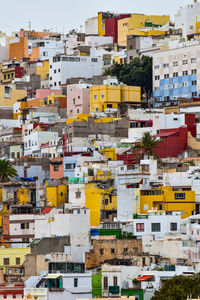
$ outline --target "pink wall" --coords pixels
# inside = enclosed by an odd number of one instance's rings
[[[90,111],[90,92],[89,85],[83,84],[75,84],[73,85],[68,85],[67,88],[67,116],[71,118],[76,118],[77,116],[77,114],[88,114]],[[74,101],[75,99],[75,103],[74,105]]]
[[[62,90],[58,89],[37,89],[36,92],[36,98],[38,98],[42,100],[43,99],[50,95],[60,95],[62,94]]]

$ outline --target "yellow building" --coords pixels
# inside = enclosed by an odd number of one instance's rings
[[[166,32],[159,28],[165,24],[170,22],[170,16],[149,15],[137,14],[132,14],[132,16],[127,18],[122,19],[118,21],[118,42],[119,46],[123,46],[126,47],[127,45],[127,36],[130,35],[137,35],[148,36],[165,34]]]
[[[106,148],[99,151],[102,152],[108,159],[109,160],[117,160],[116,149],[114,148],[108,148],[108,149]]]
[[[10,268],[22,266],[24,262],[26,254],[30,254],[31,250],[29,247],[25,247],[27,248],[1,248],[0,251],[0,268],[3,268],[5,274],[5,272],[6,268]]]
[[[7,85],[0,85],[0,106],[13,106],[13,104],[17,102],[17,101],[26,97],[26,90],[24,90],[16,89],[16,85],[14,84],[9,84]]]
[[[41,61],[36,64],[36,75],[40,75],[41,76],[41,80],[46,80],[48,79],[49,69],[49,60],[43,60],[45,61]]]
[[[141,190],[140,195],[140,214],[147,214],[149,210],[150,211],[155,210],[161,210],[170,212],[173,211],[178,211],[182,212],[182,218],[186,218],[192,215],[192,212],[196,209],[195,198],[195,193],[194,191],[190,191],[179,188],[177,191],[177,189],[172,187],[167,186],[165,187],[161,187],[157,189],[147,190]]]
[[[117,199],[116,194],[113,193],[113,188],[112,181],[106,180],[107,184],[106,185],[105,181],[101,179],[108,177],[104,174],[99,174],[98,177],[100,180],[96,182],[90,183],[85,184],[85,204],[86,208],[90,208],[90,225],[93,226],[97,226],[99,225],[101,220],[104,219],[110,219],[110,216],[116,213],[117,209]]]
[[[67,197],[68,186],[64,185],[60,185],[56,186],[46,186],[46,194],[47,202],[48,206],[55,207],[57,207],[62,204],[66,203]]]
[[[27,108],[27,101],[19,101],[13,104],[13,119],[18,119],[20,115],[21,116],[23,114],[23,110]]]
[[[141,101],[141,88],[139,87],[128,86],[124,85],[120,86],[110,85],[99,85],[97,86],[91,86],[90,89],[90,111],[91,113],[98,112],[105,112],[107,108],[108,109],[117,109],[119,104],[123,103],[121,102],[138,103],[138,105]]]
[[[17,200],[18,204],[23,205],[28,204],[29,202],[29,189],[27,188],[19,188],[17,191]]]

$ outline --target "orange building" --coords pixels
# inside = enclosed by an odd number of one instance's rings
[[[10,41],[9,46],[9,59],[13,59],[20,60],[23,58],[27,58],[29,57],[28,52],[28,38],[26,37],[20,37],[18,41],[12,40]]]
[[[60,179],[64,177],[64,161],[63,157],[59,157],[57,158],[53,158],[50,163],[50,178],[53,179]]]

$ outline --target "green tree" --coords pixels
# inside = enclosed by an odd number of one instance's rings
[[[150,132],[144,132],[141,139],[139,139],[139,142],[135,144],[134,148],[133,146],[133,151],[140,149],[142,153],[148,155],[148,156],[152,156],[157,157],[157,155],[154,151],[154,149],[158,148],[158,143],[161,141],[157,140],[154,136],[152,136]]]
[[[161,289],[155,293],[155,295],[150,299],[153,300],[186,300],[188,296],[192,295],[192,298],[197,298],[200,294],[200,274],[195,274],[191,276],[184,276],[182,275],[173,277],[172,279],[167,280]]]
[[[17,172],[12,166],[11,162],[5,159],[1,159],[0,162],[0,182],[2,183],[10,181],[12,178],[18,175]]]
[[[142,90],[142,91],[145,95],[146,100],[150,99],[152,92],[152,58],[147,56],[142,56],[141,58],[137,57],[132,60],[129,64],[115,64],[111,71],[111,75],[116,76],[120,82],[121,82],[130,86],[141,86]]]

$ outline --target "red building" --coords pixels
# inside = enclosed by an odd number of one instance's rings
[[[121,14],[121,15],[111,18],[105,20],[105,35],[107,36],[111,36],[113,37],[113,41],[114,43],[118,43],[118,20],[129,17],[132,15],[130,14]]]
[[[24,294],[24,284],[22,283],[10,283],[8,284],[0,284],[0,295],[1,299],[7,299],[11,297],[14,298],[23,298]]]
[[[181,128],[171,129],[161,129],[159,134],[155,136],[161,138],[161,140],[159,144],[158,143],[158,148],[154,149],[154,152],[161,158],[172,157],[176,157],[180,154],[185,150],[187,149],[187,144],[188,128],[186,127],[179,127]]]

